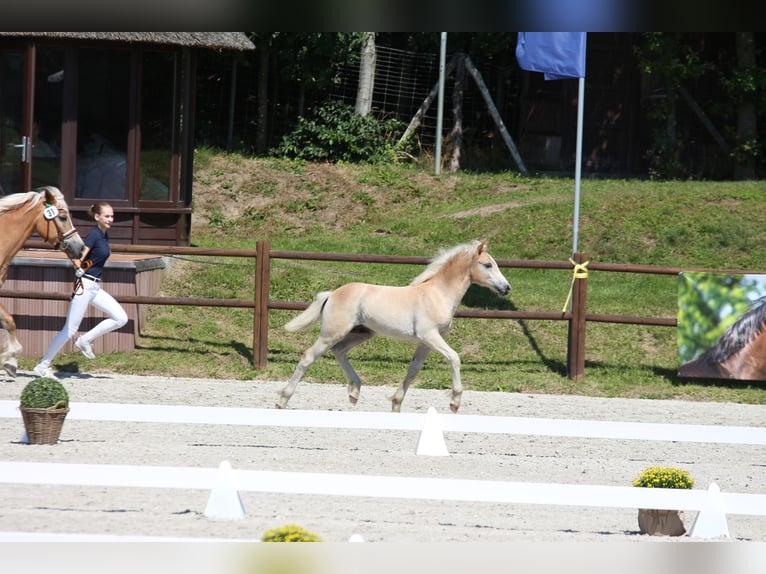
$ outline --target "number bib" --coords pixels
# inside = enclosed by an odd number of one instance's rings
[[[43,214],[44,218],[49,221],[55,219],[58,215],[58,210],[55,206],[49,205],[44,208]]]

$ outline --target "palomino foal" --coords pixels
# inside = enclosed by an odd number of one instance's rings
[[[350,401],[355,405],[359,396],[361,380],[349,362],[347,354],[349,350],[377,335],[414,341],[417,347],[404,379],[392,397],[392,411],[398,412],[410,384],[422,367],[429,352],[435,350],[444,356],[450,365],[452,373],[451,410],[457,413],[463,390],[460,372],[460,357],[442,338],[451,326],[454,315],[461,300],[472,283],[489,288],[500,296],[510,294],[511,287],[487,249],[487,239],[460,244],[440,254],[407,286],[385,286],[354,282],[344,285],[333,291],[320,292],[305,311],[285,325],[287,331],[303,331],[321,320],[320,334],[315,343],[304,352],[291,378],[279,394],[277,408],[285,408],[298,383],[306,371],[327,349],[331,349],[349,382],[348,393]]]

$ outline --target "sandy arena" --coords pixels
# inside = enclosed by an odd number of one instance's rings
[[[649,465],[685,467],[703,490],[714,480],[724,492],[766,494],[766,446],[650,441],[572,438],[448,432],[443,435],[451,456],[417,456],[418,431],[353,430],[66,420],[58,445],[23,445],[21,418],[0,418],[0,461],[216,467],[225,459],[236,469],[629,486],[636,475]],[[268,529],[296,523],[332,542],[345,542],[355,533],[368,542],[504,542],[661,541],[639,533],[635,509],[500,504],[241,492],[246,517],[232,521],[212,520],[203,515],[210,491],[3,484],[0,530],[7,540],[22,533],[43,538],[59,535],[184,538],[257,539]],[[615,421],[748,426],[764,426],[766,407],[754,405],[598,398],[465,391],[460,414]],[[81,374],[61,377],[73,402],[89,402],[272,408],[283,382],[216,380]],[[344,385],[300,384],[288,408],[388,412],[393,387],[363,387],[358,406],[349,405]],[[727,517],[732,541],[766,541],[766,517],[731,515]],[[401,412],[425,412],[432,406],[447,414],[449,392],[414,388],[406,395]],[[0,382],[1,400],[17,400],[30,375],[24,372],[14,381]],[[695,517],[686,515],[686,525],[689,530]]]

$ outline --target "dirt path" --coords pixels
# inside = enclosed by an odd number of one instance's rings
[[[766,493],[766,447],[696,443],[445,433],[449,457],[416,456],[417,431],[397,431],[282,428],[67,420],[58,446],[21,445],[23,429],[20,419],[0,418],[0,461],[12,461],[217,467],[225,459],[238,469],[453,478],[629,486],[639,471],[652,464],[687,468],[702,489],[714,480],[724,492]],[[613,541],[648,540],[637,532],[636,510],[561,506],[555,507],[352,497],[241,493],[247,516],[239,521],[212,521],[203,515],[209,491],[87,487],[2,485],[5,504],[0,507],[0,532],[69,533],[175,537],[259,538],[266,529],[296,523],[321,535],[327,541],[344,542],[357,533],[368,541],[404,542]],[[764,426],[765,406],[598,398],[465,391],[460,414],[671,423]],[[97,402],[271,408],[282,382],[181,379],[106,375],[64,377],[72,402]],[[301,383],[289,405],[291,409],[389,411],[391,387],[364,387],[357,407],[348,404],[343,386]],[[432,405],[441,413],[447,413],[448,392],[413,388],[404,400],[403,412],[424,412]],[[766,518],[730,515],[729,528],[733,539],[766,541]],[[29,376],[23,373],[15,382],[0,382],[0,400],[16,400]],[[687,529],[695,517],[687,516]]]

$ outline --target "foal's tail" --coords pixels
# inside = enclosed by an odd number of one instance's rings
[[[285,330],[292,332],[304,330],[308,328],[320,320],[322,310],[332,291],[324,291],[317,294],[314,300],[305,311],[284,325]]]

